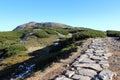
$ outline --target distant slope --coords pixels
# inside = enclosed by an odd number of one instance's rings
[[[41,26],[39,27],[56,27],[63,28],[67,28],[71,27],[71,26],[59,23],[51,22],[38,23],[36,22],[28,22],[30,23],[26,23],[16,27],[14,30],[21,30],[29,28],[33,28]]]

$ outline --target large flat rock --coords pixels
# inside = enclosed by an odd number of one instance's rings
[[[85,76],[74,74],[76,75],[73,75],[72,79],[75,80],[91,80],[91,78],[87,76]]]
[[[84,76],[93,77],[98,74],[97,73],[97,72],[93,70],[89,69],[83,69],[85,68],[78,70],[77,74],[80,75]]]
[[[63,75],[61,76],[60,76],[54,79],[55,80],[73,80],[66,77]]]
[[[107,69],[106,70],[102,70],[98,75],[99,79],[104,80],[113,80],[113,76],[116,74],[111,71]]]

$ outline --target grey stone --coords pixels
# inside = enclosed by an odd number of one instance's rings
[[[96,76],[91,79],[92,80],[101,80],[97,77],[99,76]]]
[[[87,76],[85,76],[74,74],[76,75],[73,75],[72,79],[79,80],[91,80],[91,78]]]
[[[95,64],[96,62],[95,61],[90,59],[91,58],[86,58],[79,63],[82,63],[91,64]]]
[[[93,70],[89,69],[83,69],[85,68],[81,69],[80,69],[77,74],[84,76],[93,77],[98,74],[97,73],[97,72]]]
[[[91,63],[85,63],[87,64],[83,63],[85,64],[78,64],[74,65],[75,67],[86,68],[90,68],[97,71],[101,71],[102,69],[102,68],[99,64]]]
[[[94,60],[104,60],[104,58],[99,56],[91,56],[90,58]]]
[[[79,63],[80,62],[76,61],[74,62],[73,62],[71,66],[77,67],[75,66],[79,64]]]
[[[67,70],[65,74],[65,76],[70,77],[76,72],[74,71]]]
[[[95,50],[94,53],[99,53],[97,54],[104,53],[104,50]]]
[[[103,61],[99,61],[98,64],[100,64],[103,69],[107,69],[109,66],[109,62],[107,61],[101,60]]]
[[[102,70],[99,74],[98,77],[103,80],[112,80],[112,79],[115,74],[116,73],[114,73],[111,71],[107,69],[106,70]]]
[[[75,71],[75,68],[71,67],[73,68],[70,68],[71,71]]]
[[[94,49],[88,49],[84,52],[87,53],[93,53]]]
[[[86,53],[88,56],[88,58],[92,57],[94,55],[91,53]]]
[[[73,80],[66,77],[63,75],[62,75],[58,77],[53,80]]]
[[[85,54],[82,55],[78,58],[76,59],[80,62],[86,58],[89,57]]]

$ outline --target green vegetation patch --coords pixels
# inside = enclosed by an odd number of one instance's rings
[[[107,36],[112,37],[120,37],[120,31],[110,30],[105,31],[107,32]]]
[[[69,30],[61,28],[56,28],[44,27],[36,27],[33,29],[41,29],[48,33],[48,34],[52,34],[55,35],[59,33],[65,35],[67,35],[69,32]]]
[[[104,32],[96,30],[84,30],[86,31],[78,32],[75,34],[74,34],[73,38],[77,39],[76,40],[90,38],[96,38],[101,37],[102,38],[106,37],[106,34]]]
[[[50,36],[43,30],[38,30],[34,32],[34,35],[38,37],[39,38],[46,38]]]
[[[65,29],[61,28],[53,28],[55,31],[61,34],[66,35],[70,32],[69,31]]]
[[[2,57],[10,57],[20,53],[22,51],[26,51],[27,50],[25,46],[21,45],[11,45],[5,48],[0,50],[0,51]],[[3,55],[4,56],[2,56],[2,55]]]

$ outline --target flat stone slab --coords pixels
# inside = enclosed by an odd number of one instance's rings
[[[90,57],[91,59],[96,60],[104,60],[104,58],[99,56],[94,56],[94,55]]]
[[[73,80],[66,77],[63,75],[61,76],[60,76],[54,79],[55,80]]]
[[[90,59],[91,58],[87,58],[83,59],[80,63],[92,64],[95,63],[93,64],[97,63],[95,61]]]
[[[84,76],[93,77],[98,74],[97,73],[97,72],[93,70],[89,69],[83,69],[85,68],[79,70],[79,72],[78,70],[76,74]]]
[[[85,76],[74,74],[76,75],[73,75],[72,79],[75,80],[91,80],[91,78],[87,76]]]
[[[81,62],[83,60],[89,56],[86,54],[82,54],[78,59],[77,57],[77,61]]]
[[[93,53],[94,49],[88,49],[84,52],[87,53]]]
[[[95,50],[94,53],[96,53],[100,54],[106,52],[103,50]]]
[[[111,71],[107,69],[106,70],[102,70],[99,74],[99,76],[98,74],[99,79],[106,80],[112,80],[112,79],[115,74],[116,73],[114,73]]]
[[[99,65],[101,64],[94,63],[96,62],[89,59],[87,61],[86,59],[84,60],[80,63],[73,64],[73,66],[77,68],[77,67],[84,68],[90,68],[97,71],[101,71],[103,68]],[[103,64],[103,66],[104,66],[104,65]]]
[[[76,71],[72,71],[68,70],[65,72],[65,76],[69,77],[69,78],[76,73],[74,72]]]
[[[109,66],[109,62],[104,60],[100,61],[97,63],[100,64],[103,69],[107,69]]]

